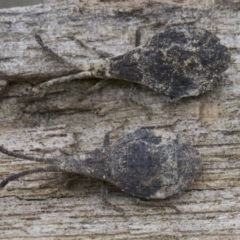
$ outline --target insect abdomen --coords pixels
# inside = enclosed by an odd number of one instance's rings
[[[115,145],[112,150],[112,161],[111,165],[112,173],[112,181],[122,190],[129,193],[134,196],[141,198],[148,199],[154,198],[158,199],[165,198],[171,195],[178,193],[190,183],[194,178],[199,168],[201,163],[200,159],[189,143],[181,140],[175,134],[162,131],[153,131],[143,128],[136,131],[130,136],[132,139],[125,142],[120,141],[120,143]],[[124,138],[127,139],[129,135]]]

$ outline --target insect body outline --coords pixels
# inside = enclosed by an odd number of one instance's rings
[[[111,79],[118,79],[143,85],[158,93],[168,96],[172,99],[180,99],[186,97],[196,96],[207,91],[213,90],[222,77],[222,73],[227,69],[230,61],[230,56],[226,47],[220,43],[220,39],[208,30],[189,26],[183,26],[181,27],[167,27],[164,32],[155,34],[146,44],[137,47],[129,51],[124,54],[104,59],[94,60],[85,62],[76,67],[80,70],[79,73],[63,77],[52,79],[34,87],[31,91],[35,94],[44,94],[49,87],[55,84],[71,81],[75,79],[86,79],[90,78]],[[55,54],[51,49],[44,45],[39,35],[37,35],[36,40],[42,48],[52,54],[59,62],[64,63],[63,58]]]
[[[103,147],[90,152],[85,152],[78,158],[72,156],[61,158],[40,158],[12,152],[5,149],[4,147],[0,146],[0,152],[12,156],[29,160],[49,163],[50,165],[41,171],[55,171],[73,173],[95,178],[114,184],[121,190],[141,199],[162,199],[181,192],[195,177],[201,168],[201,160],[197,153],[192,147],[190,143],[173,133],[162,130],[152,129],[142,127],[122,137],[113,144],[109,144],[109,133],[105,135]],[[39,171],[33,169],[11,175],[0,183],[0,188],[2,188],[10,182],[22,176]]]

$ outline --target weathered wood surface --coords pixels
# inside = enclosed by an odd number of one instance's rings
[[[104,134],[109,130],[122,126],[113,135],[113,140],[139,126],[161,126],[170,131],[178,132],[190,140],[202,157],[203,167],[201,174],[187,190],[179,195],[163,201],[164,207],[140,206],[135,204],[133,198],[112,187],[109,196],[109,201],[122,208],[124,213],[105,206],[100,198],[100,182],[62,173],[45,173],[29,175],[11,183],[4,189],[0,191],[0,239],[150,239],[239,239],[240,231],[240,168],[240,101],[239,44],[240,20],[239,4],[232,1],[137,1],[99,1],[70,1],[49,5],[40,5],[23,8],[0,9],[0,130],[1,134],[0,143],[9,149],[37,156],[62,156],[61,149],[74,154],[81,154],[81,151],[94,149],[101,146]],[[231,53],[231,64],[219,86],[213,91],[197,97],[181,100],[175,103],[169,103],[167,99],[146,88],[137,86],[130,102],[129,97],[132,93],[133,84],[117,81],[88,96],[82,101],[77,101],[87,89],[95,84],[98,79],[77,81],[52,87],[44,98],[31,102],[23,102],[31,86],[57,76],[65,75],[78,70],[57,62],[44,53],[34,39],[34,34],[39,33],[47,45],[64,57],[77,65],[82,61],[100,58],[95,52],[83,47],[82,43],[101,51],[114,55],[126,52],[134,47],[136,29],[140,27],[142,35],[141,43],[145,43],[147,39],[157,31],[162,31],[168,25],[180,25],[185,23],[208,29],[215,33],[228,48]],[[0,180],[8,175],[41,164],[12,158],[0,154]]]

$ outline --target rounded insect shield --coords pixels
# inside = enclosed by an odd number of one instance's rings
[[[90,152],[83,153],[79,158],[73,157],[66,157],[61,159],[57,158],[43,158],[28,156],[9,151],[0,146],[0,152],[12,156],[20,158],[49,163],[49,167],[26,170],[26,171],[11,175],[0,183],[0,187],[4,187],[7,183],[27,174],[43,171],[59,171],[80,174],[109,182],[115,185],[120,189],[136,197],[144,199],[162,199],[181,192],[195,177],[201,167],[201,160],[197,153],[192,147],[190,143],[177,135],[171,132],[164,131],[160,129],[139,128],[135,131],[126,135],[118,140],[112,145],[109,141],[109,132],[105,137],[103,147]]]

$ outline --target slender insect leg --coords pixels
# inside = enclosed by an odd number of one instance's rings
[[[110,54],[107,52],[101,50],[95,49],[97,48],[90,47],[81,40],[77,38],[73,37],[72,39],[75,41],[81,46],[90,51],[95,53],[101,58],[108,58],[113,56],[114,55]]]
[[[9,182],[16,180],[21,177],[26,175],[40,172],[57,172],[59,171],[59,167],[57,166],[52,165],[52,166],[43,167],[35,168],[27,170],[14,174],[11,175],[0,182],[0,188],[2,188],[6,186]]]
[[[107,132],[104,137],[103,144],[103,148],[108,148],[110,144],[110,134],[115,130],[111,130]]]
[[[69,82],[76,79],[87,79],[92,77],[92,76],[91,72],[85,71],[87,72],[80,72],[80,73],[67,76],[53,79],[48,81],[41,84],[40,84],[32,89],[32,92],[35,94],[42,93],[40,92],[45,91],[50,87],[54,85],[64,83]]]
[[[101,187],[101,196],[103,201],[106,202],[107,202],[108,195],[108,191],[107,186],[105,182],[102,182]]]
[[[123,209],[119,207],[114,204],[110,203],[108,200],[108,191],[107,186],[105,182],[102,182],[101,189],[101,193],[102,199],[104,203],[106,206],[111,208],[115,210],[116,211],[120,212],[125,213]]]
[[[141,32],[139,28],[137,28],[135,35],[135,47],[137,47],[141,45]]]
[[[84,94],[81,98],[77,99],[80,101],[84,100],[87,96],[94,92],[99,90],[108,85],[113,81],[111,80],[100,80],[100,81],[91,87],[86,90],[85,90]]]
[[[61,63],[65,63],[69,64],[68,62],[61,57],[50,48],[43,43],[45,42],[43,42],[41,37],[39,36],[41,35],[35,34],[35,38],[38,44],[42,47],[43,51],[49,54],[56,60]]]
[[[174,209],[177,212],[175,213],[180,213],[180,210],[175,206],[171,204],[166,204],[168,203],[158,201],[157,203],[157,201],[153,201],[145,200],[135,199],[135,202],[137,205],[151,207],[160,207],[164,208],[166,207]]]

